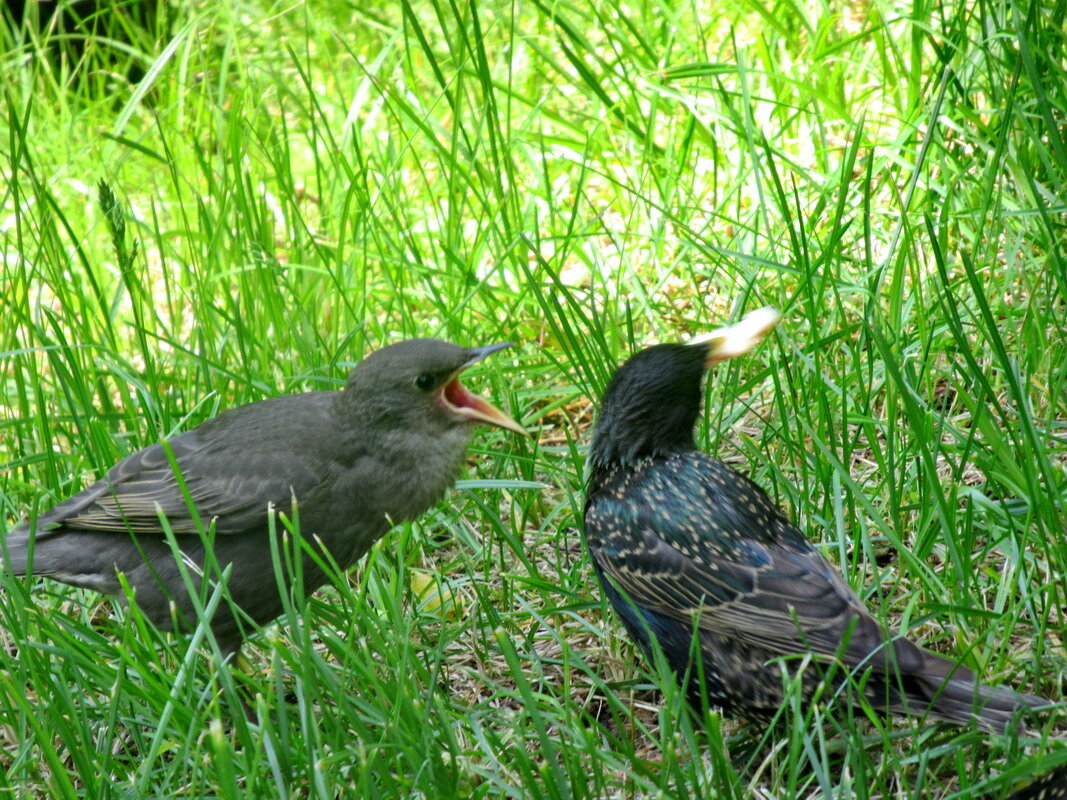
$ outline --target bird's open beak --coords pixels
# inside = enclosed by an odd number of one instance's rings
[[[513,345],[513,343],[502,343],[469,349],[470,358],[444,383],[439,395],[439,401],[444,408],[454,414],[467,418],[471,421],[484,423],[507,429],[527,436],[525,429],[513,419],[484,399],[468,390],[460,381],[459,377],[463,370],[494,352]]]
[[[773,307],[767,306],[748,313],[736,324],[719,328],[709,333],[695,337],[686,344],[704,344],[707,348],[707,355],[705,361],[705,368],[709,368],[717,362],[743,355],[758,345],[766,335],[774,328],[781,318],[781,314]]]

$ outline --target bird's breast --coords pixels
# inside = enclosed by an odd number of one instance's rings
[[[438,501],[454,483],[462,468],[470,435],[469,429],[459,427],[431,440],[402,433],[389,437],[390,441],[368,450],[354,465],[350,480],[360,501],[375,513],[395,523],[413,519]]]

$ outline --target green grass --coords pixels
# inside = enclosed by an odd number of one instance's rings
[[[777,732],[688,712],[667,674],[643,663],[599,597],[579,537],[584,449],[596,399],[615,365],[642,343],[686,338],[766,303],[786,313],[772,342],[712,376],[699,441],[768,489],[838,565],[878,617],[996,681],[1062,700],[1067,560],[1067,200],[1067,45],[1063,4],[621,2],[248,2],[173,5],[146,21],[133,4],[109,3],[93,41],[78,51],[64,31],[3,22],[0,220],[0,531],[80,489],[123,455],[232,406],[287,392],[336,387],[363,354],[404,336],[438,336],[468,343],[521,342],[472,373],[468,382],[525,421],[535,437],[480,431],[466,482],[417,522],[389,534],[350,575],[296,607],[247,646],[248,678],[214,668],[206,629],[190,640],[167,638],[87,592],[4,577],[0,614],[0,780],[12,797],[424,797],[991,798],[1065,760],[1055,718],[1031,738],[999,737],[898,719],[887,725],[787,707]],[[244,721],[237,679],[254,691],[261,724]]]

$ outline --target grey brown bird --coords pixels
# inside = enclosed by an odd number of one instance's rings
[[[733,716],[765,721],[777,714],[784,700],[782,669],[798,670],[803,655],[813,659],[801,676],[804,699],[811,699],[831,663],[857,676],[872,706],[889,712],[924,716],[960,724],[971,722],[1001,733],[1024,708],[1047,704],[1039,698],[982,685],[969,669],[917,646],[900,635],[887,636],[849,585],[754,482],[695,448],[693,430],[701,406],[703,373],[715,362],[747,352],[777,323],[778,314],[767,308],[694,344],[665,344],[641,350],[618,369],[607,387],[593,434],[584,520],[585,538],[600,584],[629,633],[649,656],[654,639],[675,673],[689,676],[688,695],[698,705],[704,692],[710,704]],[[694,642],[701,661],[693,663]]]
[[[353,369],[343,391],[317,391],[270,399],[231,409],[190,430],[128,456],[87,489],[11,530],[0,550],[6,568],[18,576],[32,574],[120,597],[120,573],[133,591],[139,608],[161,629],[186,629],[196,611],[159,517],[163,515],[193,576],[206,573],[213,580],[230,568],[227,588],[239,612],[222,602],[210,624],[223,654],[237,651],[252,623],[259,626],[276,618],[284,608],[275,577],[268,509],[291,516],[295,499],[302,538],[322,548],[339,567],[348,568],[393,525],[414,518],[439,499],[460,472],[474,425],[484,423],[523,433],[518,423],[465,387],[458,377],[465,368],[509,344],[468,348],[437,340],[421,339],[396,343],[374,352]],[[301,586],[309,594],[327,579],[317,559],[303,556]]]

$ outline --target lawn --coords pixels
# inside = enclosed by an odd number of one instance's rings
[[[778,331],[760,348],[711,375],[697,441],[762,484],[840,569],[881,621],[975,669],[985,681],[1063,700],[1067,541],[1067,7],[1061,2],[873,2],[439,0],[170,3],[104,1],[85,42],[32,1],[21,24],[2,11],[0,129],[0,532],[87,486],[122,456],[234,406],[281,394],[338,387],[363,355],[403,337],[434,336],[466,344],[519,343],[468,372],[465,382],[522,421],[532,436],[480,429],[463,480],[437,507],[382,539],[359,565],[251,639],[242,673],[217,668],[206,627],[189,639],[162,634],[90,592],[3,575],[0,593],[0,785],[10,797],[427,798],[997,798],[1067,759],[1064,721],[1052,714],[1022,737],[787,703],[772,729],[689,711],[667,672],[643,661],[598,593],[580,537],[584,459],[597,399],[616,364],[645,343],[684,340],[766,304],[784,312]],[[241,691],[254,695],[258,723],[241,714]]]

